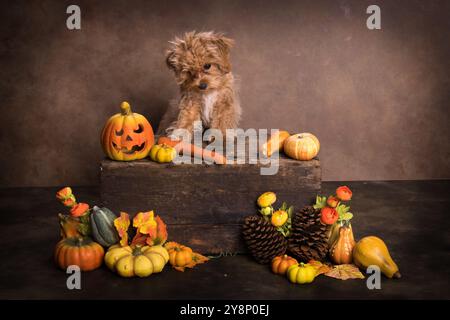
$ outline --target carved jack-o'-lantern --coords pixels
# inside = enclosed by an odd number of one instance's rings
[[[122,102],[121,107],[121,113],[115,114],[106,122],[101,135],[101,144],[106,155],[113,160],[128,161],[142,159],[146,157],[154,143],[154,135],[152,127],[148,120],[144,116],[137,113],[133,113],[128,102]]]

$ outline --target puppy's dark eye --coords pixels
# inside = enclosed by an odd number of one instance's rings
[[[211,64],[204,64],[203,68],[205,69],[203,70],[209,70],[211,68]]]

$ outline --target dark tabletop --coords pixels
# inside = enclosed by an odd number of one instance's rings
[[[0,189],[0,209],[1,213],[0,232],[2,252],[0,279],[0,299],[207,299],[414,299],[450,299],[450,233],[450,202],[449,198],[450,181],[401,181],[395,182],[351,182],[345,183],[353,190],[354,198],[351,203],[352,211],[355,215],[352,223],[356,239],[369,235],[376,235],[385,240],[392,256],[399,266],[403,277],[397,281],[382,278],[381,290],[368,290],[364,280],[337,280],[323,276],[318,277],[311,285],[291,285],[286,278],[273,275],[267,266],[257,264],[250,257],[243,255],[213,259],[205,264],[183,273],[172,270],[168,265],[162,273],[142,279],[127,279],[121,278],[104,267],[94,271],[82,274],[82,290],[68,290],[66,286],[67,275],[53,264],[52,256],[54,247],[59,239],[59,232],[57,214],[62,208],[55,198],[56,188],[32,188]],[[98,187],[74,187],[74,192],[79,200],[91,204],[99,204]],[[323,194],[331,194],[337,186],[344,183],[323,182]]]

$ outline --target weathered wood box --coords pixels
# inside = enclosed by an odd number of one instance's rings
[[[147,160],[124,162],[105,160],[101,162],[101,196],[103,204],[117,213],[122,210],[132,215],[141,211],[153,210],[162,217],[167,224],[170,239],[190,246],[199,252],[212,254],[246,252],[241,236],[241,225],[245,217],[257,212],[256,199],[262,192],[273,191],[278,195],[277,206],[284,201],[298,208],[311,203],[321,188],[321,170],[319,160],[297,161],[280,156],[279,169],[277,175],[260,175],[261,164],[224,165],[188,164],[160,164]]]

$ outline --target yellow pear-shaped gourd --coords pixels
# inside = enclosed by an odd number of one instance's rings
[[[398,267],[391,257],[389,253],[388,249],[385,243],[380,238],[373,236],[369,236],[360,240],[355,246],[353,250],[353,260],[356,265],[361,268],[366,268],[371,265],[375,265],[379,267],[382,273],[389,278],[400,278],[401,276],[400,272]]]

